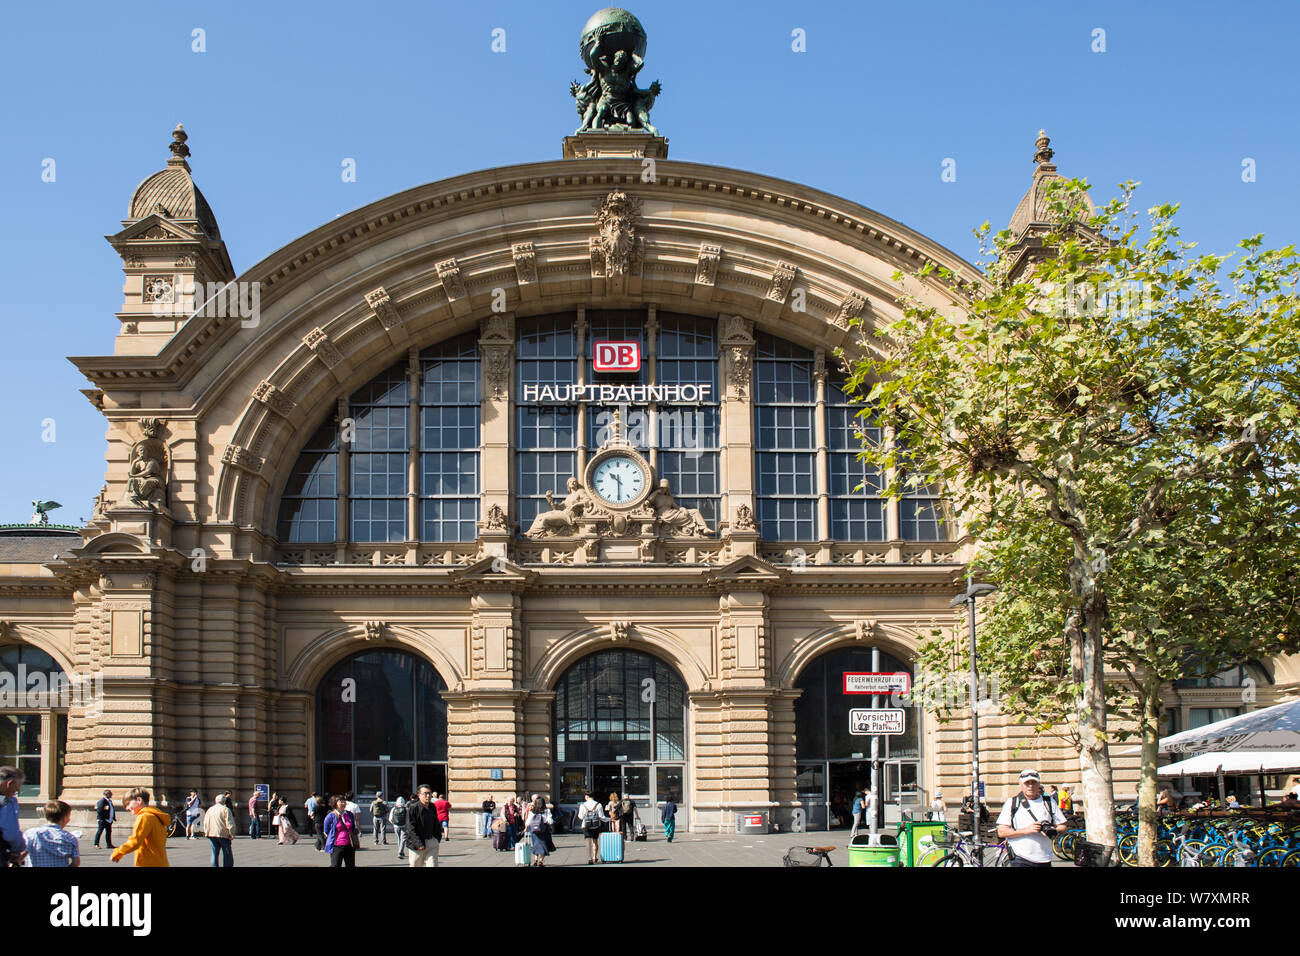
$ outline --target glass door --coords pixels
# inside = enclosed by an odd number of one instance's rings
[[[637,812],[637,817],[646,827],[648,831],[653,830],[658,816],[655,806],[654,795],[652,791],[652,768],[647,765],[626,765],[622,766],[622,795],[635,801]],[[633,834],[629,830],[628,837]]]

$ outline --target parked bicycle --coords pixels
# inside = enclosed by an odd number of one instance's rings
[[[977,867],[1006,867],[1010,861],[1005,842],[974,844],[972,831],[958,831],[952,838],[945,840],[935,840],[931,848],[925,851],[918,860],[917,866],[956,867],[972,866]]]

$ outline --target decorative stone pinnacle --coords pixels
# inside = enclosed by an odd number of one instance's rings
[[[189,169],[186,159],[192,153],[186,144],[189,135],[183,130],[182,124],[178,123],[172,134],[173,141],[169,146],[172,156],[168,161],[168,166],[179,165]]]
[[[1043,129],[1040,128],[1036,142],[1036,152],[1034,156],[1034,162],[1039,165],[1050,164],[1055,151],[1050,148],[1050,140]]]

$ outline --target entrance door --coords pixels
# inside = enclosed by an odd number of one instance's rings
[[[857,790],[868,790],[871,782],[871,761],[829,761],[828,788],[829,805],[828,812],[828,829],[848,828],[852,826],[852,807]],[[881,764],[882,778],[881,785],[884,786],[884,764],[882,760]]]
[[[635,801],[639,820],[644,823],[648,831],[655,829],[654,824],[658,817],[655,807],[655,795],[653,791],[652,767],[645,765],[623,765],[622,795]]]
[[[603,806],[608,802],[610,793],[618,793],[620,798],[629,797],[636,802],[639,820],[650,830],[655,830],[659,820],[658,804],[670,796],[678,805],[681,814],[684,767],[656,767],[645,764],[596,764],[591,766],[592,793]]]

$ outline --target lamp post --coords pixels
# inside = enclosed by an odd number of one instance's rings
[[[977,705],[978,687],[975,610],[976,598],[988,595],[998,590],[992,583],[976,583],[968,576],[966,591],[950,601],[950,607],[955,608],[965,603],[968,613],[970,656],[970,693],[972,748],[972,775],[971,792],[975,853],[981,853],[979,778],[979,746]]]

